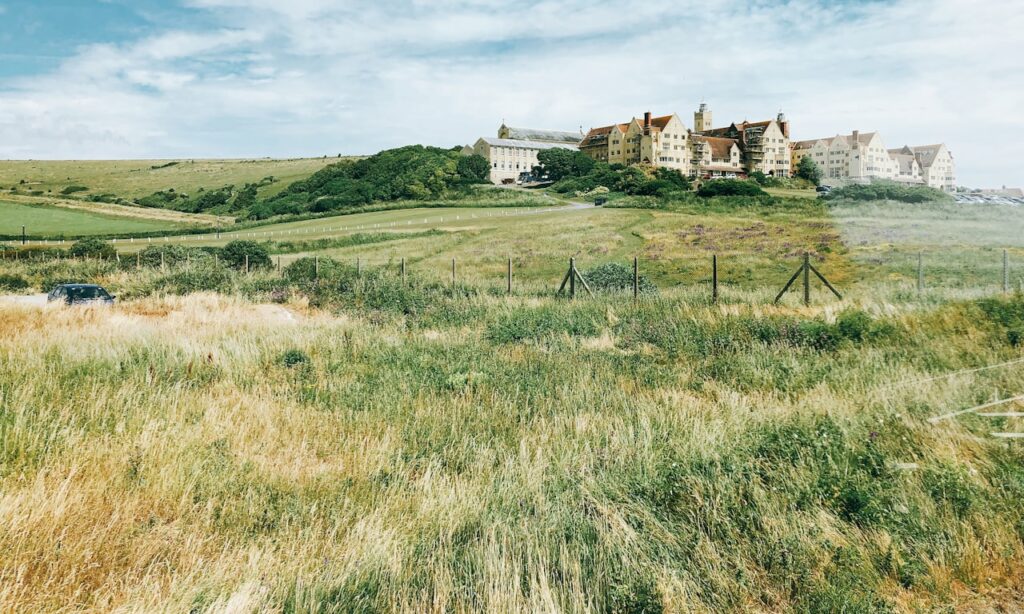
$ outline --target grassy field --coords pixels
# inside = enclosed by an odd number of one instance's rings
[[[748,612],[1017,611],[1024,608],[1024,450],[990,434],[1024,431],[1022,419],[966,414],[933,424],[928,418],[1024,392],[1024,295],[998,295],[1002,247],[1010,248],[1017,275],[1024,252],[1016,211],[866,203],[828,208],[814,199],[783,206],[665,210],[579,208],[554,211],[476,208],[386,211],[250,229],[288,263],[313,254],[323,257],[318,280],[309,263],[245,274],[204,253],[177,266],[89,261],[0,262],[0,286],[23,293],[74,280],[101,282],[121,299],[112,309],[43,308],[0,299],[0,602],[0,610],[424,612]],[[552,297],[555,284],[574,253],[582,269],[637,256],[660,290],[635,303],[623,292],[570,301]],[[770,303],[805,249],[846,294],[841,302],[817,290],[811,307]],[[925,293],[915,292],[916,271],[903,261],[920,250],[933,256]],[[722,300],[712,306],[708,290],[711,253],[722,258]],[[511,253],[516,267],[515,294],[503,296],[505,258]],[[224,244],[232,235],[216,241],[173,239],[184,245]],[[457,259],[459,284],[449,282],[451,257]],[[403,282],[396,263],[405,257],[409,275]]]
[[[272,176],[278,181],[261,189],[261,196],[269,196],[283,189],[292,182],[306,177],[330,163],[337,162],[339,158],[274,159],[228,160],[128,160],[106,161],[0,161],[0,188],[7,189],[17,187],[21,192],[40,191],[53,196],[70,186],[82,186],[88,190],[76,192],[77,196],[112,194],[130,200],[171,188],[190,194],[201,187],[207,189],[258,182],[266,177]]]
[[[140,215],[130,208],[113,205],[103,205],[93,206],[83,203],[73,207],[49,203],[5,200],[0,196],[0,236],[20,236],[23,224],[29,236],[56,236],[60,235],[77,236],[138,233],[169,231],[197,225],[196,223],[186,223],[187,217],[159,213],[151,217]]]
[[[446,612],[924,611],[1021,606],[1024,455],[987,434],[1021,427],[1011,419],[964,418],[933,425],[926,418],[1024,389],[1024,369],[993,369],[930,382],[923,378],[1020,357],[1010,335],[1024,314],[1023,302],[929,304],[854,301],[811,310],[730,304],[714,308],[675,292],[634,306],[624,297],[572,303],[539,297],[499,298],[417,286],[402,293],[386,279],[340,294],[338,308],[319,290],[316,309],[298,292],[278,306],[216,295],[138,297],[106,311],[0,305],[0,552],[0,609],[11,610]],[[160,273],[110,273],[111,286],[154,283]],[[242,294],[269,290],[261,275],[235,281]]]

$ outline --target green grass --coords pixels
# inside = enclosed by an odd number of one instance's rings
[[[1024,455],[987,436],[991,428],[1018,428],[973,417],[932,426],[926,418],[1024,388],[1024,370],[1005,368],[894,388],[892,384],[1020,357],[1010,332],[1024,323],[1024,298],[943,303],[853,299],[821,310],[732,303],[712,308],[681,288],[634,304],[624,295],[571,302],[538,295],[505,298],[416,279],[406,287],[391,272],[338,270],[336,277],[284,285],[275,275],[224,273],[215,287],[232,296],[163,296],[203,280],[205,269],[120,271],[111,263],[6,264],[0,270],[30,276],[79,274],[101,279],[132,298],[112,310],[40,309],[0,305],[0,488],[4,492],[0,608],[20,611],[69,609],[199,611],[230,609],[301,611],[675,612],[961,610],[1013,606],[1024,558]]]
[[[80,186],[88,189],[75,193],[79,198],[91,195],[111,194],[131,200],[170,188],[190,194],[201,188],[209,189],[232,185],[240,187],[247,183],[255,183],[268,176],[274,176],[278,181],[261,189],[260,195],[264,197],[275,194],[294,181],[305,178],[328,164],[339,161],[335,156],[330,158],[222,160],[127,160],[105,161],[0,161],[0,188],[6,190],[15,186],[22,192],[37,191],[57,195],[69,186]]]
[[[140,233],[176,230],[186,227],[185,223],[123,215],[110,215],[102,213],[98,210],[76,209],[48,205],[0,200],[0,236],[6,235],[11,237],[20,236],[23,224],[29,236],[56,236],[60,235],[75,236]]]

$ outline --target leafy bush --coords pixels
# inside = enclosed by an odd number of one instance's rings
[[[245,269],[247,261],[249,270],[266,269],[271,268],[272,262],[266,247],[254,241],[242,240],[234,240],[225,245],[220,252],[221,261],[226,265],[238,269]]]
[[[704,182],[697,191],[697,195],[705,198],[725,196],[769,196],[755,183],[757,182],[732,179],[715,179]]]
[[[323,280],[329,280],[339,277],[342,272],[342,265],[337,261],[329,257],[303,257],[286,266],[282,273],[286,280],[293,283],[300,282],[310,282],[318,279]]]
[[[78,241],[72,245],[68,251],[69,255],[73,257],[84,258],[89,258],[110,259],[116,257],[116,251],[111,244],[101,239],[89,237]]]
[[[80,192],[87,191],[89,188],[79,185],[70,185],[61,190],[60,194],[65,195],[69,195]]]
[[[298,349],[290,349],[281,354],[279,361],[280,363],[289,368],[309,363],[310,359],[306,353]]]
[[[11,274],[0,274],[0,290],[11,291],[18,291],[23,290],[29,287],[29,282],[20,276]]]
[[[600,265],[583,273],[583,277],[593,291],[614,291],[631,290],[633,286],[633,271],[630,266],[620,263],[613,262]],[[650,279],[643,275],[639,275],[638,281],[639,291],[645,294],[657,294],[657,287]]]
[[[152,268],[158,268],[162,264],[168,267],[175,267],[190,263],[197,263],[213,259],[213,255],[220,250],[213,248],[198,248],[175,244],[151,245],[139,252],[138,261],[141,265]],[[129,259],[123,259],[123,266],[130,267],[136,264]]]
[[[888,200],[910,203],[942,202],[951,200],[951,196],[940,190],[926,186],[908,186],[889,181],[878,181],[865,185],[852,185],[836,188],[823,197],[828,201],[847,200],[867,201]]]

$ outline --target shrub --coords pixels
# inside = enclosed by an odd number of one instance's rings
[[[0,290],[13,291],[18,291],[23,290],[29,287],[28,281],[18,275],[8,274],[0,274]]]
[[[714,179],[703,183],[697,191],[698,196],[706,198],[722,196],[769,196],[755,182],[732,179]]]
[[[88,189],[87,187],[79,185],[70,185],[61,190],[60,194],[65,195],[70,195],[79,192],[87,191]]]
[[[78,241],[72,245],[68,252],[71,257],[109,259],[116,257],[116,251],[112,245],[101,239],[89,237]]]
[[[338,277],[342,269],[342,265],[330,257],[319,257],[319,265],[314,257],[303,257],[289,264],[283,271],[283,277],[290,282],[310,282],[317,279],[326,280]],[[317,273],[317,266],[319,266],[319,273]]]
[[[633,271],[630,266],[620,263],[613,262],[603,264],[585,272],[583,276],[592,290],[597,291],[614,291],[631,290],[633,286]],[[640,275],[638,281],[640,292],[647,294],[657,293],[657,288],[653,282],[644,275]]]
[[[271,267],[272,263],[266,247],[254,241],[242,240],[236,240],[230,242],[223,247],[220,253],[221,260],[225,265],[239,269],[244,269],[246,265],[246,258],[248,258],[248,265],[250,270],[267,269]]]
[[[571,309],[559,306],[551,306],[540,308],[518,308],[502,313],[493,321],[488,324],[485,334],[486,338],[495,343],[511,343],[529,340],[537,340],[557,334],[566,334],[570,336],[594,336],[600,331],[599,316],[595,311],[586,309]]]
[[[851,185],[834,189],[823,197],[829,201],[844,200],[870,201],[881,200],[890,200],[909,203],[942,202],[951,200],[951,196],[937,189],[925,186],[906,186],[890,181],[878,181],[865,185]]]
[[[280,363],[289,368],[308,363],[310,360],[309,356],[301,350],[297,349],[289,349],[282,354],[279,359]]]
[[[162,262],[166,267],[174,267],[189,263],[195,263],[209,261],[217,251],[210,249],[197,248],[174,244],[165,245],[151,245],[139,252],[138,261],[144,266],[154,268],[160,267]],[[124,259],[123,266],[131,267],[135,265],[130,259]]]

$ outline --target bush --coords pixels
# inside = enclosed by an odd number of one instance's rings
[[[71,257],[86,258],[111,259],[116,256],[116,251],[112,245],[101,239],[97,238],[85,238],[74,243],[68,252]]]
[[[724,196],[769,196],[755,182],[732,179],[714,179],[703,183],[697,191],[698,196],[706,198]]]
[[[28,281],[18,275],[8,274],[0,274],[0,290],[11,291],[18,291],[23,290],[29,287]]]
[[[337,278],[343,270],[343,266],[335,260],[329,257],[319,257],[319,264],[315,257],[303,257],[285,267],[282,274],[285,279],[290,282],[311,282],[317,279],[328,280]],[[319,265],[319,272],[316,272]]]
[[[255,241],[242,240],[230,241],[223,247],[220,253],[221,260],[225,265],[239,269],[245,269],[247,257],[249,270],[266,269],[271,268],[272,264],[267,248]]]
[[[564,334],[571,336],[594,336],[600,331],[599,314],[593,310],[583,309],[570,309],[559,305],[540,308],[518,308],[502,313],[488,325],[484,336],[489,340],[496,343],[511,343],[529,340],[539,340],[553,335]]]
[[[88,189],[87,187],[79,185],[72,185],[66,187],[62,190],[61,190],[60,194],[65,195],[70,195],[79,192],[87,191]]]
[[[308,363],[310,360],[308,355],[301,350],[295,349],[289,349],[282,354],[279,359],[280,363],[289,368]]]
[[[154,268],[160,267],[162,263],[167,267],[175,267],[190,263],[206,262],[212,259],[214,254],[220,251],[213,248],[197,248],[174,244],[165,245],[151,245],[142,250],[139,254],[138,259],[143,266]],[[123,266],[134,266],[130,259],[123,260]]]
[[[911,203],[939,202],[950,201],[952,197],[941,190],[925,186],[908,186],[889,181],[878,181],[865,185],[852,185],[836,188],[823,197],[829,201],[844,200],[869,201],[888,200]]]
[[[600,265],[583,273],[584,278],[593,291],[616,291],[631,290],[633,286],[633,267],[620,263],[613,262]],[[657,288],[653,282],[644,275],[639,275],[638,284],[640,292],[646,294],[657,294]]]

